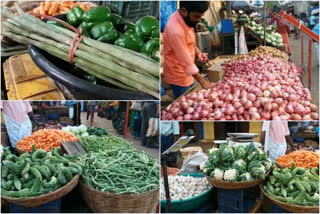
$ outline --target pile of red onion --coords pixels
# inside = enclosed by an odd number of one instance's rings
[[[311,96],[309,90],[304,87],[299,77],[300,72],[294,64],[283,60],[266,56],[259,56],[233,62],[224,66],[224,78],[216,83],[209,89],[191,93],[181,98],[182,99],[171,104],[162,111],[161,116],[162,120],[318,120],[318,110],[316,105],[311,103]]]

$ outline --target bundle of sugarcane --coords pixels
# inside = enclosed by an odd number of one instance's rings
[[[110,44],[104,43],[85,37],[78,46],[75,52],[73,60],[74,65],[80,68],[86,72],[116,86],[127,90],[143,92],[158,98],[159,94],[159,63],[142,54]],[[65,61],[69,62],[69,53],[70,45],[73,45],[73,39],[76,35],[76,33],[68,29],[46,23],[31,15],[25,13],[16,5],[19,16],[16,16],[5,8],[1,8],[1,12],[3,16],[7,17],[2,34],[19,43],[26,44],[30,44],[39,48]]]

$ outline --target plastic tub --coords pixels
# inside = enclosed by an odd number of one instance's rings
[[[209,202],[213,192],[213,188],[212,186],[209,190],[199,195],[192,198],[187,199],[183,200],[175,201],[171,201],[171,212],[176,213],[189,213],[195,211],[193,210],[198,210],[205,206],[205,204]],[[205,176],[202,174],[193,173],[195,174],[186,174],[181,176],[203,177]],[[165,200],[161,200],[161,207],[164,209],[166,209],[167,205],[167,201]]]

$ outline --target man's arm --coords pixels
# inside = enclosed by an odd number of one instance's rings
[[[294,145],[294,144],[290,136],[290,135],[286,136],[285,137],[286,141],[292,148]]]
[[[201,85],[204,89],[207,89],[211,87],[210,83],[206,80],[198,73],[194,74],[193,76]]]

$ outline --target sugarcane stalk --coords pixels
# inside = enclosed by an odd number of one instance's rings
[[[29,44],[31,44],[35,46],[48,52],[55,53],[57,53],[60,47],[61,48],[65,50],[68,49],[66,45],[61,44],[57,44],[54,42],[55,45],[50,46],[46,45],[53,41],[34,34],[29,34],[31,35],[35,38],[39,38],[44,41],[47,41],[47,43],[40,41],[35,40],[9,32],[9,28],[7,30],[2,32],[3,34],[20,43]],[[129,82],[131,86],[136,88],[144,92],[156,97],[158,96],[158,93],[146,87],[142,84],[135,82],[126,79],[126,76],[123,76],[115,75],[111,72],[110,71],[111,76],[116,79],[126,81],[124,82]],[[100,66],[94,65],[95,67],[95,71],[99,72],[99,70],[101,75],[101,70],[104,69],[105,71],[105,68]],[[68,58],[68,54],[67,54],[63,52],[64,54],[62,59],[64,59]],[[121,85],[114,83],[116,82],[111,82],[113,83],[117,86],[121,87],[122,83]],[[75,61],[79,62],[77,57],[75,57]],[[61,58],[61,55],[55,55]],[[87,61],[84,63],[88,63]],[[92,75],[94,75],[93,72]]]
[[[127,49],[113,45],[100,42],[86,37],[83,41],[85,45],[86,44],[104,52],[111,56],[115,57],[117,62],[122,62],[130,65],[141,70],[148,72],[154,76],[159,77],[159,64],[153,60],[146,56],[140,53]],[[29,14],[24,13],[18,10],[20,14],[31,22],[35,24],[41,25],[42,28],[48,29],[48,25],[35,17]],[[77,35],[73,31],[53,25],[54,33],[68,35],[70,39]],[[130,59],[129,61],[125,59]],[[81,48],[80,46],[79,44],[79,48]]]
[[[103,67],[104,67],[112,74],[114,73],[120,75],[116,78],[118,79],[120,78],[126,85],[129,81],[127,80],[128,78],[132,79],[131,81],[136,81],[142,84],[151,89],[158,90],[159,86],[159,85],[158,81],[152,78],[145,76],[141,75],[141,74],[128,71],[122,67],[120,66],[115,68],[110,66],[110,63],[106,62],[105,59],[98,57],[100,56],[94,55],[94,50],[89,49],[90,53],[92,54],[88,54],[87,52],[81,50],[77,50],[75,54],[75,55],[88,60],[94,63],[96,63]],[[68,46],[46,38],[40,36],[31,32],[17,28],[13,25],[9,23],[5,23],[4,25],[9,28],[9,29],[15,33],[28,37],[30,37],[39,41],[45,42],[52,46],[57,47],[67,52],[69,51],[69,47]],[[126,72],[129,76],[124,77]]]

